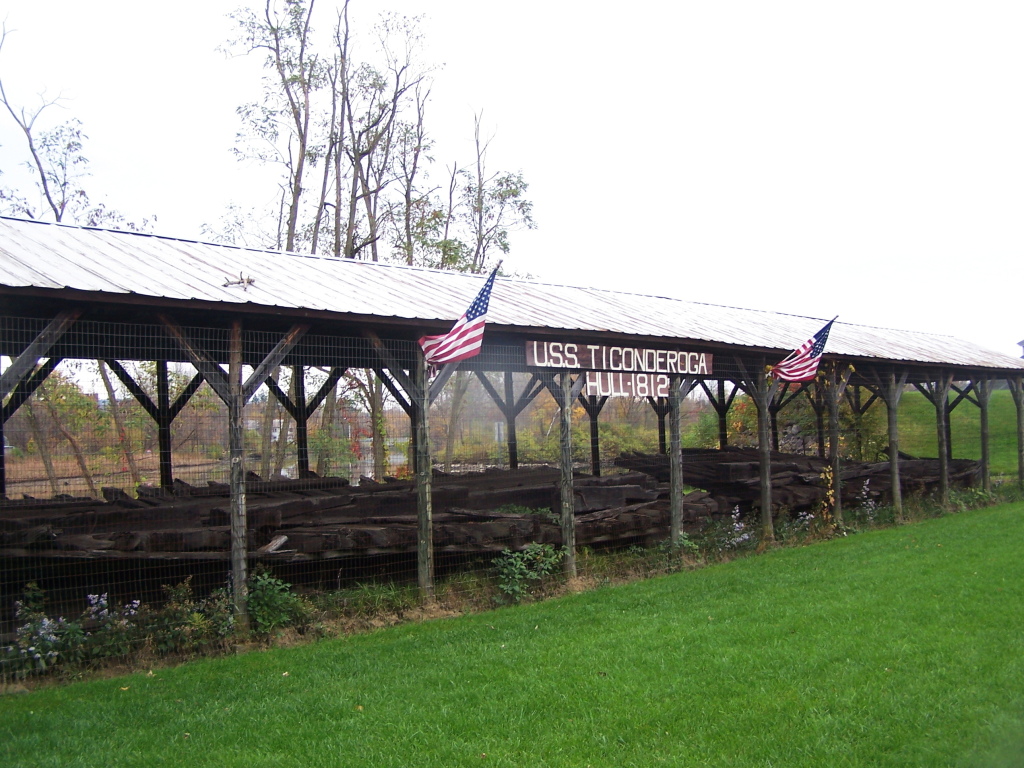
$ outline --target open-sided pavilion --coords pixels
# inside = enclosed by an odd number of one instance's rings
[[[482,286],[483,276],[298,254],[264,251],[139,234],[2,218],[0,222],[0,353],[11,359],[0,379],[3,426],[63,359],[104,360],[159,427],[160,483],[170,488],[174,478],[170,443],[171,423],[204,380],[228,407],[232,483],[231,511],[233,584],[243,590],[247,563],[242,406],[265,384],[295,420],[299,474],[309,471],[306,423],[328,390],[348,368],[373,369],[411,419],[419,511],[419,583],[428,595],[433,584],[431,464],[427,418],[429,407],[455,366],[429,371],[416,341],[420,336],[446,332]],[[499,277],[494,285],[482,354],[456,365],[475,374],[505,416],[510,467],[517,466],[516,415],[545,388],[556,399],[561,411],[561,521],[567,569],[573,570],[573,481],[569,431],[573,403],[581,402],[590,420],[594,472],[599,472],[597,417],[610,395],[645,396],[659,417],[662,451],[669,453],[672,472],[672,536],[682,531],[683,468],[679,416],[683,397],[700,387],[718,413],[724,446],[726,414],[737,392],[748,393],[758,408],[762,523],[771,531],[770,449],[778,439],[776,421],[779,411],[806,390],[823,430],[828,422],[832,460],[838,465],[838,409],[848,387],[864,388],[871,395],[855,407],[865,409],[879,398],[887,405],[894,504],[900,503],[897,403],[908,384],[923,392],[935,406],[942,493],[948,492],[949,413],[963,401],[980,408],[983,476],[988,483],[988,406],[993,383],[1006,381],[1016,403],[1019,476],[1024,478],[1024,361],[950,337],[835,322],[817,380],[811,383],[779,386],[765,370],[821,328],[823,319]],[[122,364],[125,360],[156,363],[157,393],[153,400]],[[198,373],[173,401],[168,388],[168,364],[190,362]],[[269,375],[280,366],[291,366],[297,387],[284,393]],[[328,379],[313,393],[305,393],[306,369],[329,370]],[[517,391],[511,374],[530,373],[527,386]],[[0,492],[6,492],[4,465],[0,452]],[[235,598],[244,607],[244,591]]]

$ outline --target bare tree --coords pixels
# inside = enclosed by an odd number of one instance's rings
[[[492,137],[485,140],[481,137],[482,114],[477,114],[474,121],[475,163],[463,192],[466,208],[465,216],[472,243],[472,256],[468,271],[479,273],[486,271],[488,258],[494,248],[505,254],[509,252],[510,246],[508,237],[511,230],[524,228],[533,229],[536,225],[532,217],[532,203],[524,197],[528,186],[521,173],[489,173],[486,158]]]

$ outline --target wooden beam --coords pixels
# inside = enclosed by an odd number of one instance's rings
[[[735,383],[748,394],[756,405],[758,419],[758,436],[762,535],[765,541],[774,541],[773,510],[771,479],[771,443],[769,406],[779,388],[779,381],[773,378],[769,381],[765,371],[766,363],[763,357],[753,361],[754,368],[749,370],[743,358],[736,357],[736,362],[743,378]]]
[[[595,477],[601,474],[599,427],[598,419],[601,411],[608,400],[608,396],[586,395],[579,393],[578,398],[588,415],[592,473]]]
[[[209,355],[190,340],[179,326],[168,315],[158,314],[157,316],[170,336],[174,339],[185,353],[194,367],[203,374],[205,379],[225,404],[230,404],[232,394],[228,378],[224,371]]]
[[[0,400],[5,399],[19,383],[23,381],[35,368],[40,358],[47,356],[50,349],[82,314],[79,309],[62,311],[58,314],[21,353],[12,359],[11,364],[0,376]]]
[[[2,422],[6,423],[11,417],[34,393],[60,363],[64,358],[52,357],[31,371],[20,381],[15,384],[8,400],[2,407]]]
[[[429,387],[430,393],[429,401],[432,405],[440,395],[445,385],[452,375],[458,370],[461,361],[444,364]]]
[[[897,519],[901,518],[903,512],[900,470],[900,442],[898,424],[898,415],[899,405],[908,375],[904,369],[898,376],[896,370],[892,368],[883,379],[876,370],[871,374],[876,388],[875,392],[880,396],[887,408],[888,445],[891,494],[891,500]]]
[[[158,425],[158,455],[160,482],[160,486],[169,493],[173,487],[172,443],[170,411],[168,364],[166,360],[161,360],[156,363]]]
[[[831,485],[833,508],[832,513],[835,525],[843,526],[841,467],[842,460],[839,448],[839,407],[853,372],[852,366],[847,365],[843,366],[835,361],[829,361],[819,369],[823,374],[818,380],[829,414],[829,460],[832,474]]]
[[[248,629],[249,619],[247,601],[248,597],[247,582],[247,508],[246,504],[243,406],[245,401],[242,378],[243,364],[241,323],[235,322],[231,327],[229,361],[227,403],[229,414],[230,500],[230,525],[233,605],[237,629],[243,632]]]
[[[300,324],[295,324],[289,331],[278,343],[275,347],[261,362],[245,381],[242,387],[243,398],[246,403],[261,385],[268,379],[270,372],[282,363],[285,358],[309,329],[310,325]]]
[[[434,576],[432,510],[432,467],[429,436],[429,399],[428,364],[420,352],[413,372],[412,395],[413,406],[412,427],[415,434],[415,453],[414,468],[416,480],[417,504],[417,579],[421,595],[427,602],[434,599]]]
[[[560,375],[560,386],[554,394],[560,410],[560,468],[561,472],[560,489],[560,519],[563,545],[564,549],[563,572],[567,578],[575,578],[577,574],[576,561],[574,495],[571,447],[572,408],[579,391],[572,379],[570,372],[566,371]],[[578,380],[584,380],[586,375],[579,375]]]

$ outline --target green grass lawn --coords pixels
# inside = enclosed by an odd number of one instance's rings
[[[529,766],[946,766],[1019,765],[1024,749],[1024,504],[1010,504],[801,548],[787,549],[673,576],[457,619],[436,621],[299,647],[203,661],[141,675],[73,684],[0,699],[0,764],[7,766]]]
[[[902,396],[899,410],[901,450],[912,455],[933,457],[937,456],[937,438],[934,407],[920,392],[907,392]],[[995,474],[1017,475],[1016,411],[1010,391],[1000,390],[992,393],[990,404],[990,439],[991,471]],[[981,452],[980,429],[980,410],[965,399],[951,413],[951,427],[954,457],[979,460]]]

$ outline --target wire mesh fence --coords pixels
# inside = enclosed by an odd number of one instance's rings
[[[236,345],[230,328],[79,322],[27,367],[23,354],[46,331],[47,321],[0,317],[6,387],[0,518],[0,676],[4,679],[63,667],[163,653],[192,653],[225,645],[236,632],[232,577],[232,391],[244,399],[239,422],[247,521],[248,597],[252,629],[264,633],[324,615],[358,616],[417,604],[418,512],[412,371],[416,365],[415,342],[253,330],[239,331]],[[519,600],[561,571],[561,420],[556,377],[529,365],[521,346],[495,344],[436,389],[427,417],[433,473],[433,551],[438,595],[459,606]],[[666,375],[623,380],[583,371],[571,409],[570,445],[575,481],[572,514],[584,572],[604,553],[669,553],[671,410]],[[679,413],[684,489],[683,532],[721,548],[740,547],[760,536],[758,413],[747,368],[722,359],[712,375],[691,377]],[[789,385],[776,393],[770,418],[777,526],[804,526],[831,509],[828,414],[816,386]],[[870,515],[890,502],[884,467],[891,452],[885,405],[875,390],[855,381],[842,395],[836,442],[844,467],[843,501],[850,515]],[[933,491],[935,464],[915,459],[939,456],[940,434],[927,393],[908,386],[900,402],[899,435],[908,491]],[[966,381],[948,394],[953,482],[978,483],[982,443],[978,410]],[[1017,474],[1016,414],[1010,392],[996,389],[991,398],[990,471],[997,477]]]

